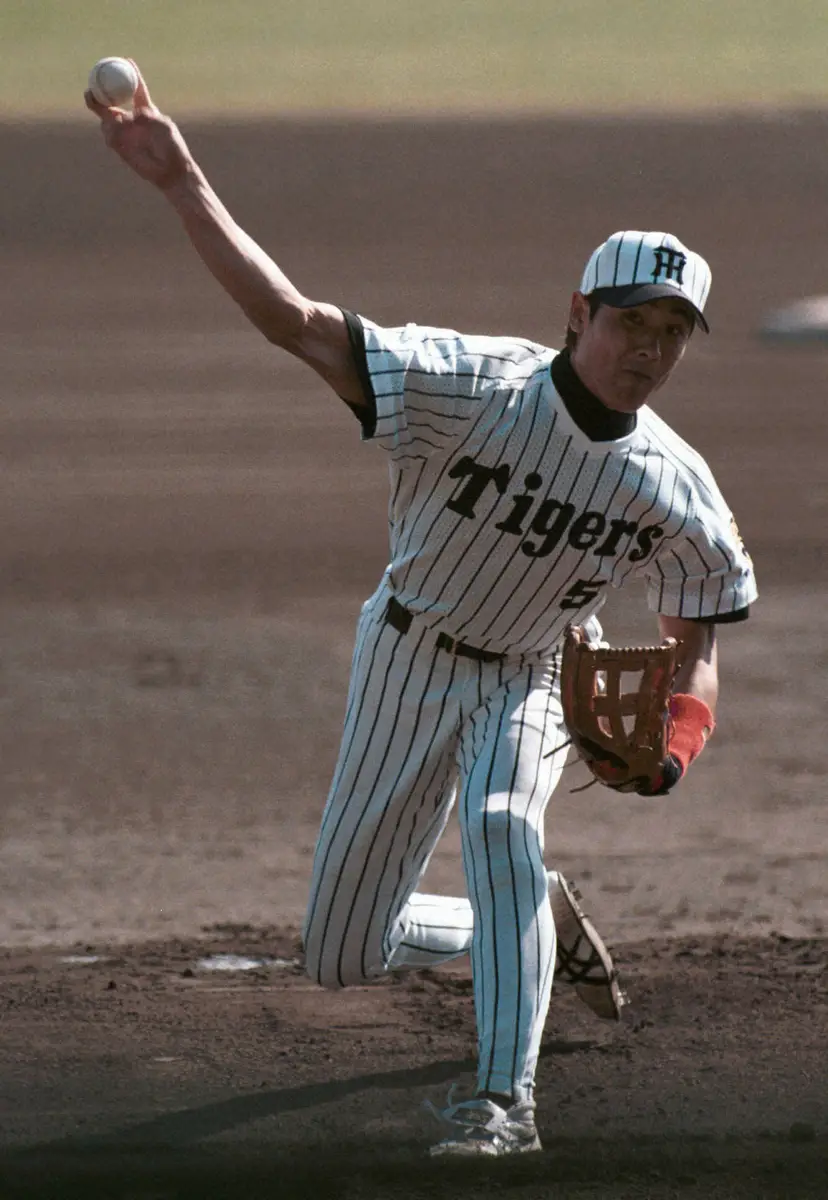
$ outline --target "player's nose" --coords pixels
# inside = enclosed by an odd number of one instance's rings
[[[640,331],[637,340],[635,350],[637,356],[643,359],[652,360],[657,360],[661,358],[663,353],[662,340],[660,333],[655,330],[647,330],[645,329]]]

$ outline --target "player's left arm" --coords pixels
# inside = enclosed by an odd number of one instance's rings
[[[673,682],[668,707],[668,755],[662,766],[660,785],[655,794],[667,793],[683,777],[691,763],[699,756],[715,728],[715,715],[718,692],[717,648],[715,626],[712,621],[685,618],[659,614],[658,621],[662,639],[675,638],[678,642],[678,666]]]
[[[668,758],[665,765],[663,790],[669,790],[701,752],[715,730],[718,683],[716,624],[744,621],[757,595],[753,566],[731,514],[705,462],[699,458],[692,462],[693,487],[681,536],[666,542],[655,555],[648,577],[650,606],[656,611],[662,638],[674,638],[679,642],[678,667],[671,690],[668,715]]]
[[[693,696],[706,704],[712,715],[715,715],[718,693],[718,673],[716,627],[713,622],[693,620],[659,614],[658,623],[662,639],[675,638],[679,643],[679,665],[671,691]]]

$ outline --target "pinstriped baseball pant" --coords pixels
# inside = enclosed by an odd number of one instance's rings
[[[530,1098],[552,983],[556,942],[543,857],[543,811],[562,770],[567,751],[554,752],[564,740],[556,674],[550,663],[482,663],[453,656],[434,646],[435,637],[416,620],[404,636],[384,622],[388,593],[382,587],[362,609],[354,653],[343,740],[316,847],[304,938],[308,974],[328,988],[362,983],[396,968],[432,966],[470,951],[478,1032],[478,1088]],[[416,888],[455,804],[459,821],[468,899],[422,895]]]

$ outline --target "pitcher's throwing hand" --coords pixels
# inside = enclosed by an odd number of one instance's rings
[[[101,103],[89,88],[84,96],[87,107],[100,118],[103,135],[106,142],[140,177],[164,191],[183,181],[188,171],[196,168],[188,148],[177,126],[154,105],[140,70],[133,60],[127,60],[134,68],[137,78],[131,111],[126,108]]]

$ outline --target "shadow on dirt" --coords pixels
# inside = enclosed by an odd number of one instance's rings
[[[783,1138],[737,1139],[673,1137],[551,1141],[542,1154],[496,1162],[449,1162],[424,1159],[421,1146],[408,1143],[332,1144],[319,1153],[299,1145],[268,1152],[260,1146],[180,1148],[150,1141],[44,1149],[6,1157],[0,1168],[3,1200],[27,1197],[36,1200],[189,1200],[190,1196],[209,1200],[321,1198],[325,1200],[361,1200],[368,1197],[440,1197],[508,1195],[522,1198],[563,1196],[575,1200],[611,1195],[648,1198],[689,1197],[700,1200],[824,1199],[828,1140],[798,1146]]]

